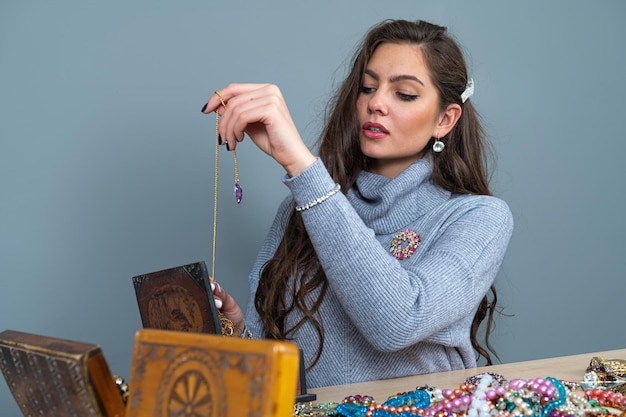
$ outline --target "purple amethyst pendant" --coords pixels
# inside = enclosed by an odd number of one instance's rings
[[[235,184],[234,190],[236,201],[238,204],[241,203],[243,196],[243,190],[239,183],[237,181]]]

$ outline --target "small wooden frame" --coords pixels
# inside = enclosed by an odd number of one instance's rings
[[[132,278],[143,326],[145,328],[216,334],[222,334],[218,315],[210,285],[205,263],[203,261],[136,276]]]
[[[0,367],[7,384],[24,416],[87,417],[125,417],[125,407],[120,393],[111,374],[101,349],[96,345],[9,330],[5,330],[0,335]]]
[[[280,341],[239,339],[206,334],[177,332],[151,329],[144,329],[137,332],[135,341],[132,370],[129,386],[128,416],[136,417],[206,416],[217,417],[292,417],[299,361],[297,346],[293,343]]]

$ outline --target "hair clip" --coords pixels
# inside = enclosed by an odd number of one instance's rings
[[[471,77],[468,81],[465,89],[461,95],[461,99],[462,103],[465,103],[467,99],[471,97],[473,95],[474,91],[474,82],[472,78]]]

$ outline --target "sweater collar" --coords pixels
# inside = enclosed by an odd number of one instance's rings
[[[347,196],[354,208],[365,223],[377,233],[393,233],[405,227],[413,221],[449,199],[451,193],[434,185],[431,176],[432,163],[430,157],[427,156],[415,162],[394,178],[388,178],[380,175],[365,171],[360,174]]]

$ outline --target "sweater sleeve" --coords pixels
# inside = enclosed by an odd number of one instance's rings
[[[492,197],[480,196],[476,199],[466,199],[467,203],[457,204],[435,230],[431,230],[424,237],[419,252],[410,258],[401,261],[390,255],[389,250],[365,224],[342,193],[336,193],[322,203],[300,212],[316,252],[334,293],[353,324],[376,349],[393,352],[423,340],[444,344],[453,344],[452,336],[445,332],[451,325],[473,314],[495,278],[510,238],[513,225],[510,210],[504,202]],[[335,184],[320,160],[315,164],[295,177],[284,180],[297,204],[303,205],[329,192]]]
[[[275,218],[261,247],[258,253],[249,276],[249,291],[247,307],[245,315],[246,326],[252,333],[254,337],[261,338],[264,336],[264,330],[257,311],[255,307],[255,297],[261,271],[264,265],[274,254],[282,238],[290,213],[293,208],[293,200],[290,196],[283,200],[278,209]]]

